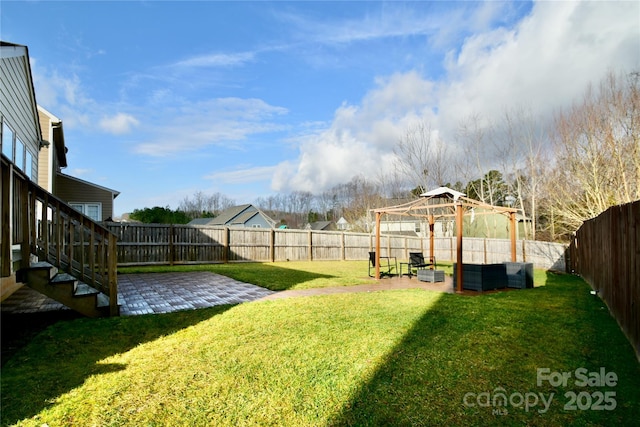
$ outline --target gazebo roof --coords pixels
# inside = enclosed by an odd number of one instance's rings
[[[374,213],[411,216],[428,216],[443,217],[456,216],[455,209],[459,204],[465,210],[474,210],[475,214],[502,213],[506,214],[511,213],[516,213],[518,209],[507,207],[490,205],[474,199],[468,198],[465,194],[447,187],[440,187],[421,194],[418,199],[398,205],[372,209]],[[476,209],[480,211],[475,212]]]
[[[450,197],[454,199],[454,200],[458,200],[458,198],[466,196],[465,194],[449,188],[447,187],[439,187],[439,188],[420,194],[421,197]]]

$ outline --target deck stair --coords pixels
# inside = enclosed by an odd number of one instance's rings
[[[40,261],[31,263],[30,267],[21,270],[20,275],[23,283],[43,294],[88,317],[105,317],[110,316],[109,297],[68,273],[60,272],[57,267],[47,262]]]

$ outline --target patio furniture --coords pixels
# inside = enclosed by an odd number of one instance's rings
[[[396,257],[380,256],[380,276],[394,276],[393,270],[397,271],[397,261]],[[376,263],[376,252],[369,252],[369,277],[374,277],[375,273]],[[374,275],[371,274],[373,269]]]
[[[462,263],[463,281],[463,290],[468,290],[483,291],[506,288],[508,283],[506,271],[506,267],[504,263],[494,264],[472,264]],[[457,273],[458,263],[453,263],[454,290],[457,286]]]
[[[444,270],[426,269],[419,269],[417,272],[417,278],[419,281],[435,283],[433,282],[444,282],[445,278],[444,277]]]
[[[405,264],[407,267],[407,275],[411,278],[413,275],[413,269],[416,269],[418,273],[419,271],[425,269],[428,267],[432,270],[434,269],[436,264],[435,257],[430,258],[429,262],[426,262],[422,253],[416,252],[409,252],[409,263],[400,263],[400,275],[403,275],[402,271]]]
[[[533,288],[533,263],[515,262],[505,262],[506,273],[509,288],[517,288],[522,289],[529,288]]]

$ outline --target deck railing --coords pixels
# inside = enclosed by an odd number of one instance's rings
[[[28,268],[33,254],[40,260],[49,262],[60,270],[68,273],[98,290],[109,297],[110,315],[118,315],[117,296],[117,237],[107,229],[81,213],[30,180],[3,157],[2,161],[3,181],[6,177],[11,180],[12,190],[12,219],[11,242],[13,247],[20,246],[20,268]]]

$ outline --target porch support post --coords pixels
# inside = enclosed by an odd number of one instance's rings
[[[516,217],[515,212],[511,212],[509,213],[510,221],[510,228],[511,250],[511,261],[516,263],[517,259],[516,246]]]
[[[457,251],[457,268],[456,275],[457,287],[456,292],[462,292],[463,288],[463,237],[462,239],[463,231],[463,207],[461,202],[456,203],[456,217]]]
[[[381,218],[382,212],[376,212],[376,227],[375,250],[375,276],[376,280],[380,280],[380,251],[381,247],[380,242],[380,228]]]
[[[0,219],[3,225],[0,230],[0,277],[7,277],[11,275],[12,271],[12,255],[13,231],[13,167],[11,163],[0,160],[1,164],[0,175],[1,175],[0,184]]]

